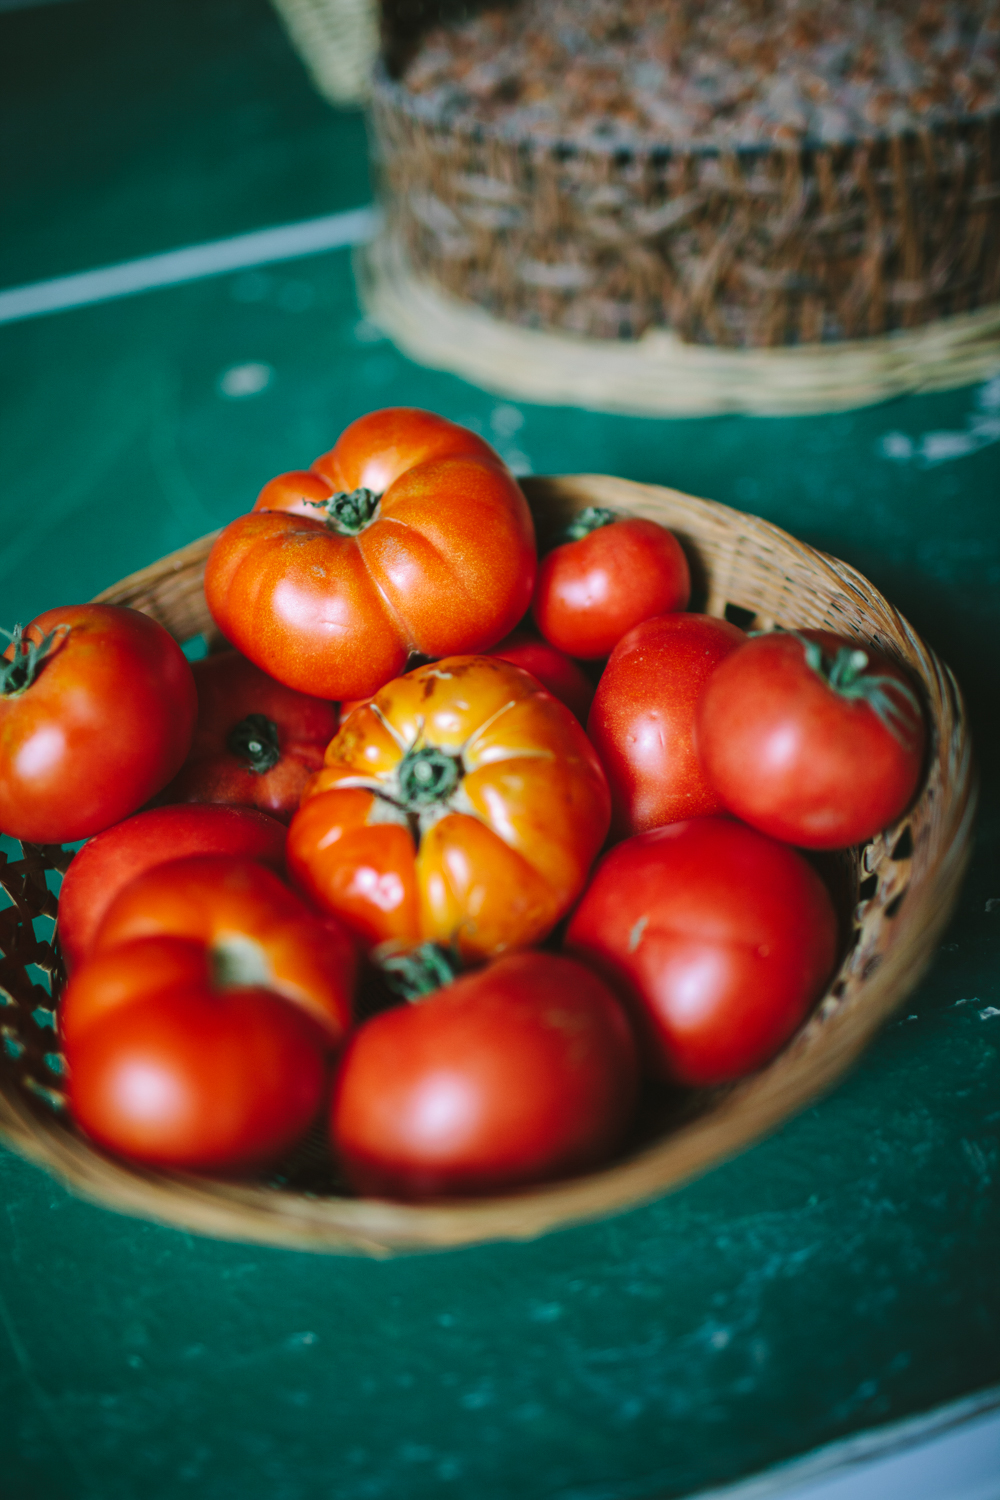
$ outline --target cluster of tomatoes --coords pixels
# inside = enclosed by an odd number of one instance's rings
[[[58,1014],[76,1122],[101,1145],[149,1164],[221,1172],[254,1172],[278,1161],[327,1107],[332,1152],[357,1191],[410,1198],[497,1191],[594,1167],[618,1151],[633,1127],[643,1075],[680,1087],[723,1084],[763,1064],[799,1026],[832,974],[839,919],[824,882],[802,851],[842,847],[868,837],[905,809],[921,776],[925,729],[919,699],[898,667],[853,643],[811,630],[750,637],[727,621],[689,612],[689,565],[676,538],[655,522],[588,509],[538,563],[531,517],[520,488],[493,450],[475,434],[426,412],[394,409],[360,418],[310,470],[278,476],[213,545],[204,584],[211,615],[235,648],[190,665],[163,627],[138,612],[98,604],[50,611],[13,637],[0,666],[0,828],[42,844],[88,838],[64,880],[57,928],[69,975]]]

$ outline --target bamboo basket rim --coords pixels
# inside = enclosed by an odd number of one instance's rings
[[[753,610],[762,629],[781,623],[808,625],[814,620],[786,616],[792,600],[803,614],[875,644],[906,661],[922,681],[934,729],[928,776],[918,799],[901,819],[860,851],[854,882],[875,874],[877,890],[855,910],[857,940],[806,1025],[768,1066],[719,1095],[670,1133],[588,1175],[493,1198],[424,1204],[313,1196],[262,1185],[148,1170],[102,1153],[9,1076],[0,1072],[0,1139],[56,1176],[74,1193],[114,1209],[198,1233],[286,1248],[379,1256],[505,1240],[522,1240],[639,1206],[685,1183],[754,1143],[835,1083],[923,972],[954,904],[970,851],[977,788],[961,695],[953,676],[885,598],[857,570],[802,543],[771,523],[670,489],[593,474],[522,480],[543,533],[586,504],[601,504],[667,521],[690,550],[708,585],[704,611],[721,616],[727,603]],[[184,639],[208,620],[199,582],[214,532],[102,591],[97,600],[144,607]],[[774,560],[775,599],[747,581],[750,563],[766,574],[763,558]],[[796,566],[808,569],[814,584],[809,592],[794,593]],[[910,853],[899,854],[904,830],[913,830]]]
[[[384,225],[373,240],[353,253],[354,276],[365,313],[406,355],[425,367],[446,370],[506,398],[548,405],[572,404],[599,411],[639,416],[806,415],[859,408],[903,395],[954,389],[989,379],[1000,370],[1000,302],[931,320],[914,328],[819,344],[735,347],[686,342],[671,328],[652,327],[637,339],[616,341],[557,329],[529,327],[497,316],[475,303],[457,297],[413,266],[400,239]]]

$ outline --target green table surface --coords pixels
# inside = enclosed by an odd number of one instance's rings
[[[600,471],[669,484],[759,513],[863,569],[953,666],[965,688],[979,747],[984,793],[974,859],[958,910],[931,971],[842,1086],[763,1143],[675,1194],[625,1215],[537,1240],[380,1262],[294,1253],[195,1238],[78,1202],[36,1167],[0,1150],[0,1495],[5,1500],[177,1500],[358,1500],[448,1495],[574,1500],[680,1495],[742,1476],[856,1430],[917,1413],[1000,1380],[997,1178],[1000,1071],[997,638],[1000,627],[1000,382],[823,417],[655,421],[512,403],[408,362],[362,318],[344,250],[0,327],[0,598],[6,627],[56,603],[75,602],[245,510],[270,474],[310,462],[354,416],[383,404],[421,404],[478,428],[523,472]],[[1,288],[369,202],[364,121],[319,100],[264,0],[79,0],[0,14],[4,160]],[[248,396],[227,371],[265,366]]]

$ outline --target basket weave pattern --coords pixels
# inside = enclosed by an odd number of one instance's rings
[[[686,341],[738,347],[766,347],[867,337],[921,324],[1000,301],[1000,115],[856,144],[733,150],[602,150],[506,139],[497,132],[463,133],[419,110],[412,94],[382,71],[375,82],[373,120],[390,229],[402,242],[413,268],[453,294],[507,321],[598,338],[638,338],[648,327],[670,327]]]
[[[524,480],[542,541],[585,506],[597,504],[660,521],[676,531],[689,552],[706,611],[720,617],[730,605],[750,612],[759,630],[777,625],[827,628],[876,647],[906,664],[923,689],[932,730],[926,778],[918,800],[898,823],[840,862],[850,934],[839,971],[807,1024],[771,1064],[739,1085],[689,1099],[685,1113],[651,1119],[622,1160],[588,1176],[500,1198],[465,1203],[405,1205],[342,1196],[330,1171],[307,1191],[269,1184],[225,1182],[149,1170],[114,1160],[93,1147],[75,1130],[61,1105],[61,1067],[53,1015],[63,977],[57,951],[44,930],[57,911],[45,872],[66,869],[69,855],[58,848],[25,845],[22,859],[0,863],[0,883],[12,902],[0,915],[0,1130],[14,1149],[52,1170],[77,1192],[118,1209],[219,1236],[311,1249],[381,1254],[502,1238],[527,1238],[556,1226],[602,1215],[655,1197],[757,1139],[834,1082],[912,986],[928,962],[955,900],[968,853],[975,795],[970,746],[959,691],[950,673],[876,590],[856,571],[805,546],[767,522],[666,489],[600,476]],[[139,607],[165,624],[179,640],[213,631],[201,587],[210,536],[106,590],[101,600]],[[51,998],[36,970],[50,976]]]

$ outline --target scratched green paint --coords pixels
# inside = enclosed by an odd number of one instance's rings
[[[973,871],[933,971],[847,1081],[760,1146],[671,1197],[624,1216],[524,1245],[498,1245],[382,1263],[309,1256],[189,1237],[77,1202],[36,1168],[0,1151],[0,1494],[4,1500],[236,1500],[465,1500],[610,1500],[690,1493],[875,1423],[911,1414],[1000,1379],[1000,1297],[995,1276],[1000,1062],[1000,782],[995,769],[1000,446],[990,440],[999,395],[992,385],[824,418],[655,422],[510,403],[409,363],[362,321],[344,252],[0,329],[0,624],[82,597],[238,513],[274,471],[309,462],[359,412],[393,401],[425,405],[480,427],[516,465],[537,471],[600,470],[672,484],[762,513],[863,568],[951,660],[971,697],[986,785]],[[274,20],[259,1],[126,5],[83,0],[0,18],[0,44],[13,37],[26,64],[55,49],[50,95],[18,105],[41,134],[13,195],[26,219],[8,243],[12,282],[358,204],[366,195],[361,124],[312,98]],[[59,163],[75,134],[94,148],[90,177],[77,192]],[[146,56],[154,31],[162,46],[137,82],[121,76]],[[226,373],[258,365],[256,395],[226,395],[256,381]],[[88,86],[84,57],[103,79],[103,103]],[[72,234],[65,240],[62,192],[71,193]]]

